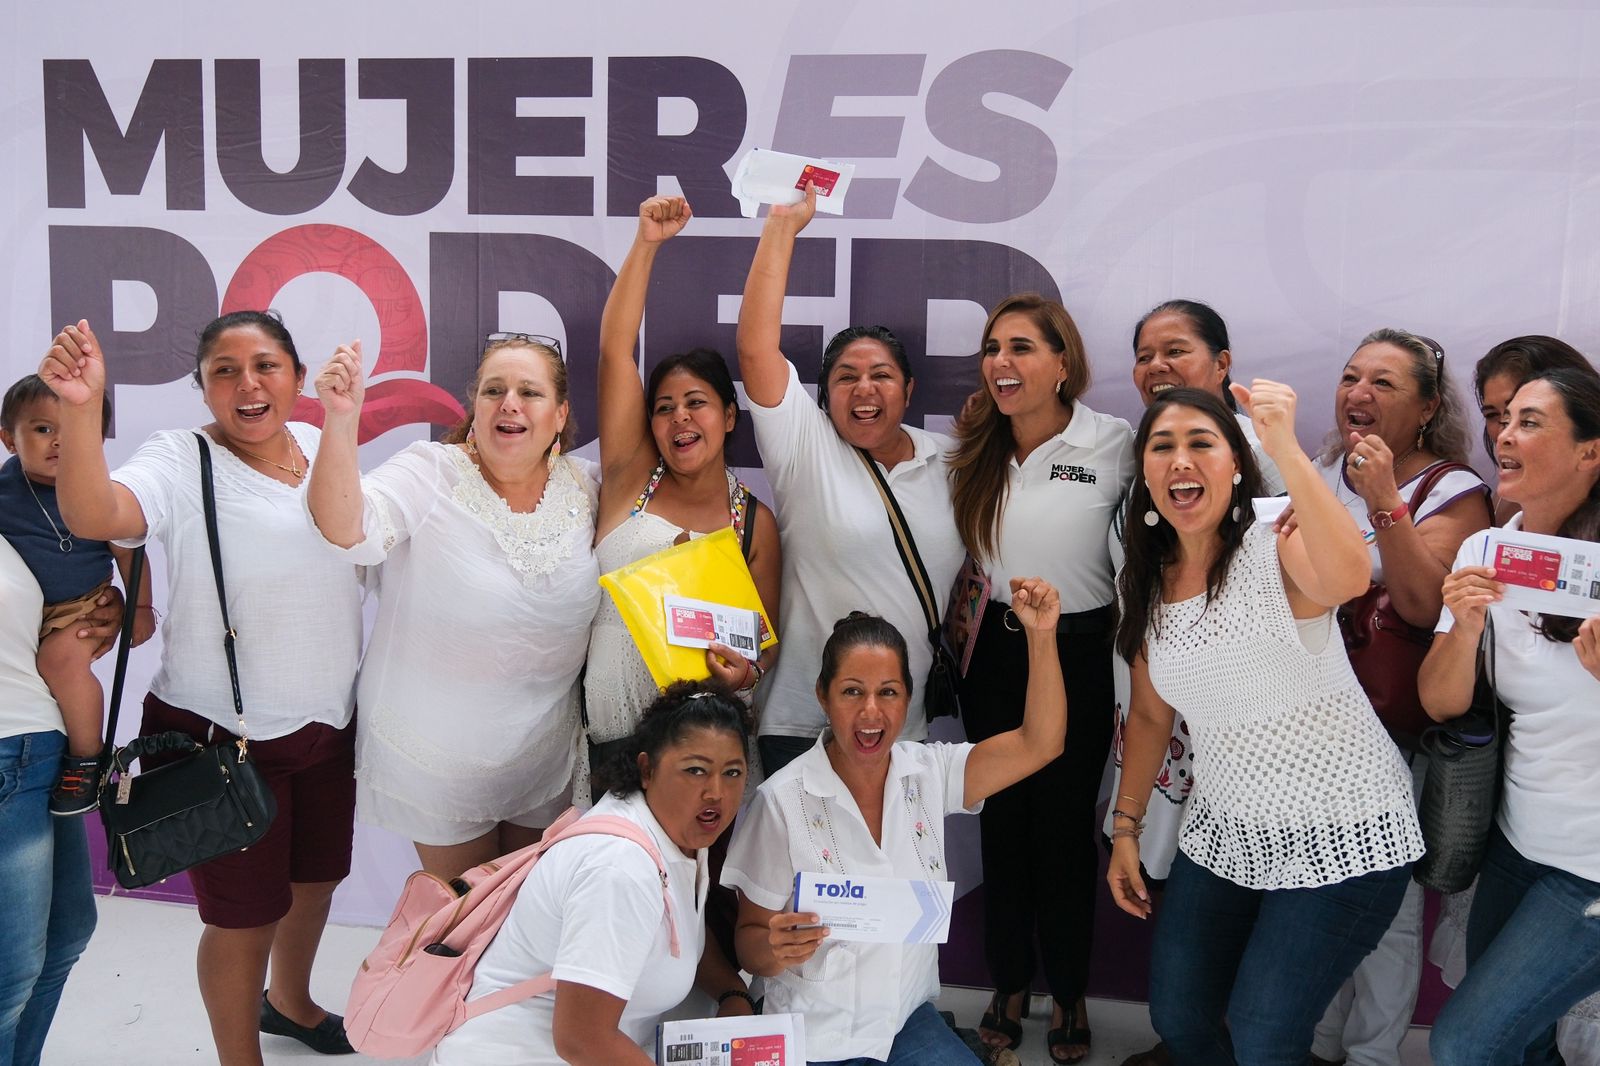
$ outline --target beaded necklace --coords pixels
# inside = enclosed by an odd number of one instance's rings
[[[748,488],[731,471],[725,468],[729,497],[730,522],[735,531],[742,537],[748,510]],[[659,460],[647,484],[638,496],[630,513],[630,518],[636,516],[642,512],[658,487],[666,471],[665,460]]]

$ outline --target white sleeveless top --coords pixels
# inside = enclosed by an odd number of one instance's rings
[[[1314,888],[1415,861],[1424,851],[1412,797],[1410,772],[1358,684],[1340,639],[1324,639],[1318,652],[1303,643],[1283,586],[1275,535],[1269,527],[1252,523],[1228,571],[1223,588],[1208,607],[1203,594],[1159,608],[1146,640],[1151,681],[1160,696],[1182,714],[1194,739],[1194,783],[1180,832],[1179,849],[1200,866],[1248,889]]]

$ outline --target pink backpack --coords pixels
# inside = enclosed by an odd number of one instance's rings
[[[538,843],[467,871],[459,880],[467,886],[462,892],[427,872],[417,870],[408,879],[390,921],[374,950],[366,957],[352,986],[345,1019],[346,1035],[358,1052],[375,1057],[411,1057],[424,1053],[467,1020],[553,989],[556,982],[549,973],[538,975],[468,1003],[476,965],[505,920],[527,875],[544,852],[558,841],[582,835],[601,834],[629,839],[642,846],[654,861],[661,877],[672,956],[678,957],[679,947],[665,866],[651,834],[635,823],[613,815],[580,819],[575,807],[562,814]]]

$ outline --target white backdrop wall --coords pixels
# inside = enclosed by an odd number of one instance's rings
[[[1329,423],[1336,371],[1364,332],[1392,324],[1438,337],[1461,381],[1487,346],[1517,333],[1550,332],[1593,354],[1600,330],[1600,12],[1587,2],[1310,4],[1272,0],[943,3],[580,4],[279,2],[266,9],[195,3],[118,4],[12,4],[0,18],[8,93],[0,118],[5,275],[0,291],[0,385],[29,372],[61,323],[89,316],[110,351],[118,419],[108,450],[116,463],[154,430],[207,420],[189,379],[196,331],[221,309],[267,305],[281,310],[313,368],[339,341],[362,337],[373,380],[364,458],[369,465],[452,419],[482,333],[501,328],[556,334],[570,354],[580,426],[593,427],[593,361],[600,303],[631,238],[636,202],[657,190],[687,192],[698,217],[658,265],[642,342],[646,363],[695,343],[732,351],[732,326],[758,223],[738,217],[725,177],[745,148],[767,146],[852,160],[859,167],[848,218],[815,220],[797,257],[785,345],[811,381],[824,334],[854,322],[885,322],[908,339],[920,381],[912,417],[940,429],[968,390],[985,307],[1016,288],[1059,293],[1081,326],[1096,372],[1089,404],[1136,420],[1140,408],[1129,381],[1131,325],[1151,304],[1179,295],[1211,301],[1230,323],[1237,377],[1272,376],[1302,392],[1301,437],[1315,442]],[[402,841],[363,831],[357,870],[337,904],[344,918],[381,918],[412,855]],[[154,668],[150,647],[136,658],[134,692]],[[759,461],[741,436],[738,461]]]

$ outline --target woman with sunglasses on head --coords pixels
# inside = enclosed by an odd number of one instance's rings
[[[1407,624],[1430,632],[1442,605],[1440,587],[1457,550],[1468,535],[1489,525],[1488,486],[1465,462],[1470,439],[1465,412],[1440,347],[1430,339],[1395,328],[1368,333],[1342,370],[1335,398],[1335,428],[1319,458],[1319,472],[1360,529],[1368,545],[1373,582],[1385,586],[1397,613]],[[1348,1058],[1363,1066],[1400,1066],[1400,1045],[1410,1024],[1417,997],[1422,965],[1423,896],[1421,886],[1413,883],[1391,929],[1332,1002],[1317,1031],[1313,1057],[1331,1063]],[[1412,765],[1415,791],[1419,796],[1426,758],[1414,751],[1416,736],[1395,734]]]
[[[362,633],[358,569],[330,555],[304,518],[304,479],[320,455],[317,427],[289,420],[306,374],[291,335],[275,313],[246,310],[221,315],[200,332],[193,377],[212,420],[198,430],[159,430],[115,471],[108,472],[102,438],[102,405],[107,379],[107,356],[86,321],[62,329],[38,373],[60,400],[57,502],[72,533],[131,546],[157,542],[166,561],[166,615],[160,620],[161,664],[143,704],[141,736],[178,731],[203,744],[225,743],[238,731],[203,505],[200,433],[211,460],[216,519],[231,621],[237,633],[237,668],[250,757],[273,792],[278,813],[260,842],[187,870],[205,928],[198,942],[197,976],[219,1062],[227,1066],[258,1066],[262,1061],[260,1033],[291,1037],[324,1054],[351,1054],[341,1018],[316,1004],[308,984],[335,888],[350,871],[354,808],[352,698]],[[154,756],[140,760],[147,771],[165,760]]]
[[[1478,673],[1478,652],[1488,627],[1494,689],[1510,711],[1499,809],[1479,874],[1467,927],[1467,974],[1435,1022],[1429,1048],[1437,1066],[1552,1066],[1563,1061],[1556,1042],[1556,1022],[1573,1006],[1600,989],[1600,805],[1593,787],[1595,762],[1600,759],[1600,617],[1547,616],[1521,611],[1502,603],[1506,587],[1488,561],[1487,534],[1477,534],[1463,544],[1443,588],[1445,608],[1421,675],[1426,709],[1435,720],[1450,721],[1469,710]],[[1593,372],[1567,368],[1544,371],[1525,382],[1509,401],[1505,425],[1496,441],[1501,495],[1522,509],[1505,528],[1584,541],[1600,541],[1600,380]]]
[[[669,356],[655,366],[642,388],[634,351],[656,254],[692,219],[692,209],[683,197],[658,196],[641,203],[637,234],[610,293],[601,319],[598,404],[601,480],[595,551],[601,572],[610,572],[670,546],[731,526],[738,535],[768,616],[778,617],[781,557],[776,518],[726,466],[725,444],[738,418],[737,396],[725,362],[718,353],[701,348]],[[603,599],[590,638],[584,686],[588,740],[593,744],[613,743],[631,734],[659,689],[610,597]],[[706,654],[713,681],[730,690],[749,694],[777,656],[777,647],[769,648],[755,663],[718,644]],[[588,750],[580,752],[579,803],[588,792]]]
[[[1524,381],[1546,370],[1566,368],[1595,374],[1594,365],[1572,346],[1556,338],[1542,335],[1526,335],[1509,339],[1494,346],[1479,360],[1474,369],[1474,389],[1484,423],[1483,443],[1486,454],[1494,460],[1497,440],[1508,412],[1511,398]],[[1516,511],[1516,506],[1497,497],[1495,505],[1495,525],[1503,525]]]
[[[568,803],[579,730],[577,682],[600,592],[592,545],[596,487],[591,465],[561,453],[572,440],[566,369],[555,340],[522,334],[491,334],[480,359],[464,421],[442,442],[416,442],[362,478],[357,462],[358,427],[364,391],[360,344],[341,345],[316,376],[316,389],[326,411],[321,459],[313,470],[306,501],[317,530],[345,559],[380,568],[378,616],[360,669],[357,746],[358,816],[414,840],[424,870],[445,878],[533,842]]]
[[[925,570],[939,617],[965,554],[951,508],[947,461],[953,445],[947,438],[903,423],[914,386],[911,363],[900,340],[884,326],[852,326],[834,335],[823,352],[814,403],[780,346],[785,291],[797,239],[815,213],[816,189],[809,184],[803,201],[771,207],[747,279],[738,324],[738,356],[755,435],[776,500],[783,546],[783,600],[778,626],[786,650],[758,692],[759,745],[764,771],[769,775],[809,749],[825,723],[813,699],[807,664],[817,661],[835,619],[867,604],[903,632],[919,635],[910,641],[910,671],[920,683],[909,699],[904,738],[921,741],[927,734],[923,684],[933,662],[923,603],[905,566],[870,462],[895,499]]]
[[[1260,478],[1248,443],[1229,409],[1213,395],[1192,389],[1170,389],[1148,407],[1134,441],[1138,458],[1119,594],[1118,652],[1132,665],[1132,698],[1108,879],[1115,903],[1140,918],[1152,911],[1139,863],[1144,802],[1168,748],[1173,711],[1182,713],[1194,737],[1196,774],[1163,900],[1164,934],[1156,939],[1151,965],[1151,1018],[1176,1063],[1198,1066],[1304,1066],[1317,1021],[1333,994],[1390,924],[1423,849],[1406,765],[1376,718],[1333,627],[1334,608],[1366,587],[1370,564],[1360,535],[1297,442],[1294,431],[1295,394],[1287,386],[1258,379],[1250,389],[1232,388],[1282,474],[1302,521],[1283,533],[1255,520],[1250,499],[1260,494]]]

